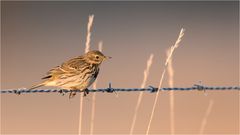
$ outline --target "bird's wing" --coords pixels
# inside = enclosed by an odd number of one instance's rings
[[[80,70],[87,65],[86,64],[86,63],[83,57],[81,56],[74,58],[69,60],[65,62],[61,65],[61,69],[62,67],[63,69],[68,71],[68,70],[72,71],[72,70],[76,71],[77,69],[79,71]]]
[[[76,73],[76,72],[81,71],[81,70],[86,63],[84,61],[83,57],[80,56],[69,60],[65,62],[60,66],[55,67],[48,71],[46,76],[41,79],[45,79],[54,78],[64,75],[64,77],[71,76]],[[66,74],[67,73],[69,74]]]

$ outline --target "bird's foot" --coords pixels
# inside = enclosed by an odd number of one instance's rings
[[[82,92],[84,92],[84,96],[83,94],[84,98],[88,93],[89,95],[89,90],[87,88]]]
[[[65,94],[64,89],[62,89],[58,91],[60,92],[58,93],[62,94],[63,97]]]
[[[76,94],[76,91],[72,90],[70,90],[69,99],[73,98]]]

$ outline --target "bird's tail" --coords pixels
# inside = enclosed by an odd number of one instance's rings
[[[36,88],[41,87],[45,85],[45,82],[41,83],[36,85],[34,85],[30,88],[28,89],[31,90],[32,90]]]

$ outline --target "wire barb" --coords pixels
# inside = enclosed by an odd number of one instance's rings
[[[115,92],[115,90],[111,87],[111,83],[109,83],[109,87],[105,90],[106,92],[111,93]]]
[[[157,90],[159,89],[150,85],[149,88],[152,89],[148,92],[153,93],[159,91]]]

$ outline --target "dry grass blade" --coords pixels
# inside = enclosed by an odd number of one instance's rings
[[[166,70],[167,64],[168,66],[169,58],[170,60],[174,51],[179,45],[180,41],[181,41],[184,34],[185,29],[182,28],[179,35],[177,40],[174,45],[170,48],[170,52],[169,55],[166,60],[164,69],[159,83],[158,89],[160,89],[162,85],[163,80]],[[146,134],[148,135],[149,133],[150,128],[153,117],[155,110],[158,98],[159,92],[160,91],[157,91],[154,102],[153,107],[150,118],[147,129]]]
[[[130,131],[130,134],[134,133],[133,132],[133,130],[135,126],[137,114],[142,100],[143,92],[140,92],[138,97],[137,104],[135,108],[133,119]],[[146,86],[146,82],[149,74],[149,70],[152,64],[152,61],[154,56],[155,55],[151,54],[147,62],[147,66],[145,70],[144,71],[144,77],[143,81],[141,85],[141,88],[144,88]]]
[[[174,134],[175,126],[175,119],[174,104],[174,91],[170,91],[170,98],[169,96],[170,102],[170,122],[171,134]],[[170,59],[169,60],[167,68],[169,78],[168,81],[169,87],[174,87],[174,81],[173,79],[174,75],[174,71],[172,63],[172,58]],[[168,58],[170,54],[170,50],[167,50],[167,56]]]
[[[95,15],[90,15],[89,18],[87,28],[87,35],[86,42],[85,53],[87,53],[90,49],[91,34],[91,30],[93,22],[94,16]]]
[[[94,134],[93,133],[94,126],[95,114],[96,99],[96,93],[93,93],[92,100],[91,116],[91,120],[90,131],[90,135]],[[93,89],[96,89],[97,87],[97,83],[95,80],[95,83],[93,85]]]
[[[90,49],[91,32],[91,28],[93,23],[94,15],[90,15],[89,18],[88,23],[87,34],[85,48],[85,53],[89,51]],[[81,134],[82,126],[82,122],[83,108],[83,99],[84,98],[80,97],[80,104],[79,119],[79,135]]]
[[[202,120],[199,134],[203,134],[203,132],[206,126],[208,117],[210,114],[211,113],[214,102],[213,100],[210,100],[209,104],[204,116],[203,120]]]
[[[93,133],[94,126],[95,114],[96,99],[96,93],[93,93],[92,100],[92,105],[91,118],[90,133],[90,135],[94,134]],[[102,53],[103,43],[101,40],[98,45],[99,52],[100,50]],[[97,80],[96,80],[93,85],[93,89],[97,89]]]

